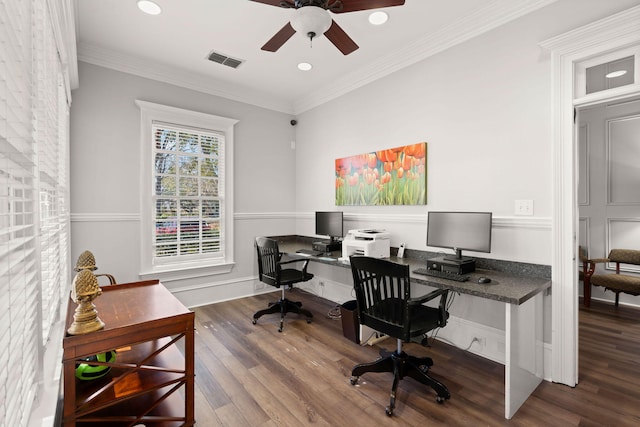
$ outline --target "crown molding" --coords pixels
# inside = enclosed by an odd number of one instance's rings
[[[592,23],[567,32],[539,43],[540,47],[546,50],[554,52],[557,55],[567,55],[587,49],[592,48],[596,48],[605,41],[614,40],[618,46],[637,42],[640,31],[640,6],[636,6]]]
[[[316,107],[372,82],[468,40],[557,1],[557,0],[492,0],[486,2],[474,12],[433,33],[428,33],[419,39],[392,54],[382,57],[365,67],[355,70],[332,82],[291,103],[267,94],[258,93],[253,89],[220,81],[213,81],[210,77],[120,53],[83,42],[78,43],[78,60],[84,62],[197,91],[289,114],[298,114]]]
[[[522,1],[504,0],[493,0],[488,2],[471,14],[465,15],[451,24],[435,32],[426,35],[392,54],[380,58],[366,67],[354,71],[324,87],[318,89],[294,103],[294,112],[298,114],[318,106],[399,70],[409,66],[507,23],[557,1],[558,0],[526,0]]]
[[[292,104],[265,94],[261,94],[252,89],[219,80],[214,80],[210,77],[201,75],[163,64],[155,63],[151,61],[100,47],[88,43],[80,42],[78,46],[78,60],[84,62],[154,80],[239,102],[289,114],[293,114]]]

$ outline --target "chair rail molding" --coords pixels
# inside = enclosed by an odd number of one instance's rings
[[[71,222],[136,222],[141,220],[141,217],[139,213],[71,213],[70,218]]]

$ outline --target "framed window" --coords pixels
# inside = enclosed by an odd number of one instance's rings
[[[232,183],[233,127],[237,120],[141,101],[135,101],[141,110],[141,139],[143,164],[141,186],[142,271],[139,275],[159,277],[166,280],[229,272],[233,265],[233,216]]]

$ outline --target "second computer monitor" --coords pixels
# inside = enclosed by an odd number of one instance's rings
[[[462,256],[462,250],[487,253],[491,252],[491,244],[492,212],[442,212],[430,211],[428,214],[427,237],[427,246],[443,248],[449,248],[455,250],[455,255],[445,257],[445,259],[453,261],[461,261],[465,260]]]
[[[316,226],[315,233],[321,236],[328,236],[331,242],[335,243],[341,240],[344,235],[343,224],[343,211],[318,211],[315,215]]]

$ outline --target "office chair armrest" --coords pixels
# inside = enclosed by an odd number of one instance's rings
[[[424,304],[424,303],[434,299],[437,297],[442,295],[448,293],[449,289],[437,289],[421,297],[416,298],[412,298],[409,300],[407,302],[409,306],[414,305],[419,305]]]
[[[108,280],[110,285],[116,284],[116,280],[113,275],[105,273],[101,274],[96,274],[95,277],[107,277]]]
[[[302,259],[292,259],[285,261],[279,261],[278,263],[280,266],[285,264],[289,264],[299,262],[304,262],[302,269],[303,272],[306,273],[307,268],[309,261],[309,259],[304,259],[300,258]]]

